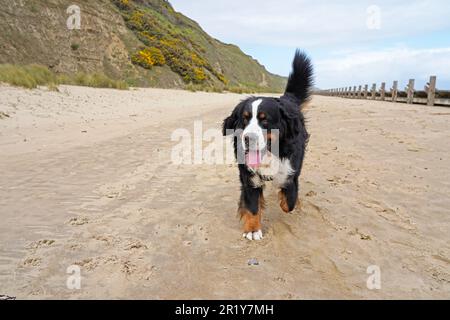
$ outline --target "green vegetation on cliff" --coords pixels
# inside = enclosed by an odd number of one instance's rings
[[[285,78],[270,73],[254,59],[241,51],[237,46],[223,43],[211,37],[194,21],[175,11],[167,0],[109,0],[75,1],[81,11],[81,29],[69,30],[66,25],[70,14],[66,10],[75,2],[71,0],[29,0],[25,2],[9,1],[4,3],[0,15],[0,64],[20,66],[40,65],[47,69],[59,79],[83,79],[83,83],[102,83],[109,86],[107,79],[114,81],[121,87],[124,81],[130,86],[173,88],[185,88],[191,90],[228,91],[241,92],[282,91],[285,84]],[[28,75],[24,77],[25,81],[34,86]],[[18,73],[24,76],[23,70]],[[12,72],[9,66],[8,73]]]

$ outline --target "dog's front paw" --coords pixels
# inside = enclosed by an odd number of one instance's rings
[[[244,232],[243,237],[246,238],[251,241],[255,240],[258,241],[263,239],[263,235],[262,230],[259,230],[255,232],[251,232],[245,233]]]

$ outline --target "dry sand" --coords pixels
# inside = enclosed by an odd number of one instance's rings
[[[266,191],[267,208],[264,217],[265,239],[259,243],[242,239],[236,211],[239,188],[236,165],[171,165],[171,132],[178,127],[193,130],[193,120],[203,120],[204,129],[218,126],[243,95],[196,93],[172,90],[145,89],[122,91],[61,86],[59,93],[41,89],[33,91],[1,86],[0,113],[0,133],[0,295],[14,296],[20,299],[63,298],[227,299],[372,298],[450,298],[450,109],[323,97],[316,97],[306,112],[311,139],[301,180],[301,207],[290,216],[282,213],[277,203],[276,192],[270,185]],[[369,290],[366,285],[367,267],[378,265],[381,271],[381,290]],[[81,290],[69,290],[66,286],[69,265],[81,266]],[[247,261],[255,257],[260,265],[249,266]]]

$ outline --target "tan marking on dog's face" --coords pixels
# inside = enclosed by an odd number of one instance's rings
[[[278,137],[277,135],[270,132],[268,132],[266,136],[266,139],[269,140],[276,141]]]

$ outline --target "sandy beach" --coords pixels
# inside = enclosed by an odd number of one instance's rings
[[[283,214],[278,204],[276,190],[269,184],[265,192],[267,204],[263,219],[265,238],[258,243],[243,239],[236,212],[239,189],[237,165],[175,165],[171,163],[171,132],[181,127],[193,132],[194,121],[202,120],[204,129],[220,127],[223,119],[245,95],[194,92],[157,89],[134,89],[127,91],[61,86],[57,93],[43,88],[32,91],[0,85],[0,294],[21,299],[135,299],[408,299],[450,299],[450,108],[433,107],[315,96],[305,112],[311,137],[301,178],[301,206],[291,215]],[[81,289],[68,289],[69,266],[79,266],[81,273]],[[367,268],[379,266],[381,280],[380,289],[369,289]],[[248,265],[250,259],[257,259],[258,265]]]

